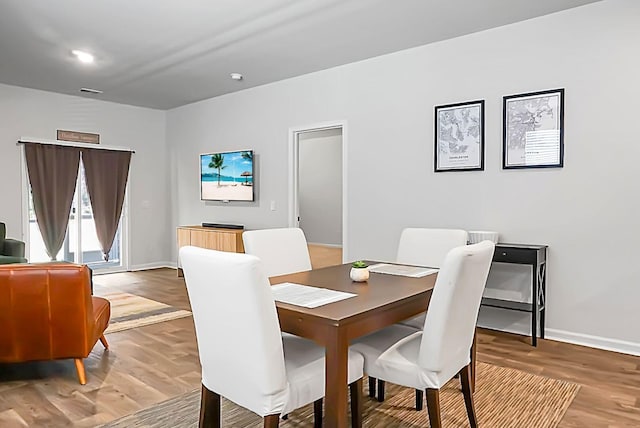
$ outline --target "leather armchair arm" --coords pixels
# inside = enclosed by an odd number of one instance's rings
[[[2,254],[8,256],[24,258],[25,256],[25,243],[21,241],[13,239],[5,239],[2,251]]]

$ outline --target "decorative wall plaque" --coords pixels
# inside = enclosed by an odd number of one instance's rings
[[[81,132],[64,130],[57,130],[57,140],[64,141],[83,143],[100,144],[100,135],[98,134]]]

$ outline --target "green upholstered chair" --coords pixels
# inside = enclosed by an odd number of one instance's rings
[[[6,239],[6,228],[4,223],[0,223],[0,264],[21,263],[25,263],[28,261],[25,257],[25,243],[14,239]]]

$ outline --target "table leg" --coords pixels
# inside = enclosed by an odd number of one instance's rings
[[[349,344],[345,335],[341,332],[339,328],[334,328],[326,345],[326,368],[325,391],[325,423],[327,427],[346,428],[347,424],[348,390],[348,378],[347,374],[348,366],[348,350]]]

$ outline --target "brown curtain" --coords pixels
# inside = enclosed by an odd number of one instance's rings
[[[82,149],[82,154],[86,183],[92,207],[98,240],[101,246],[104,260],[108,262],[110,252],[118,226],[122,210],[130,164],[131,152],[127,151],[118,151],[98,149]]]
[[[61,146],[47,144],[25,143],[25,154],[35,213],[37,221],[48,254],[53,261],[63,244],[68,224],[72,202],[75,190],[80,157],[80,149],[75,147]]]

